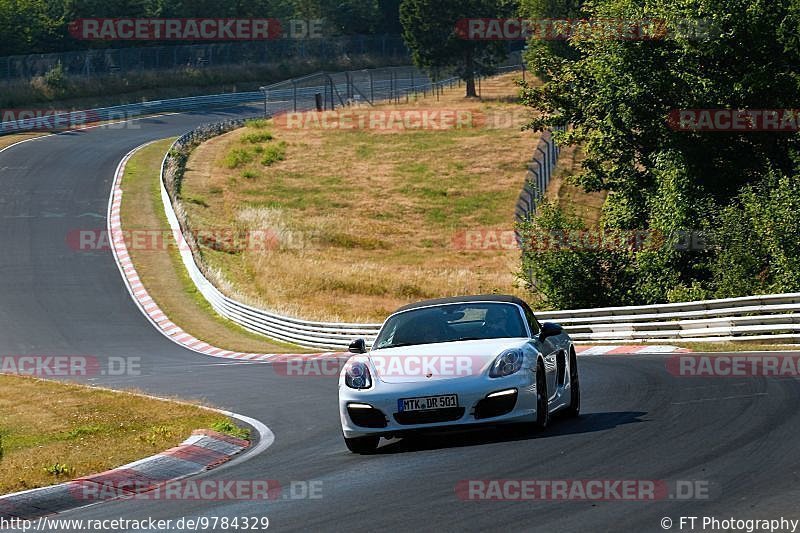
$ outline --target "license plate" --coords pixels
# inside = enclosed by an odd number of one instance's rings
[[[458,400],[457,395],[444,395],[438,396],[402,399],[398,400],[398,412],[420,411],[458,407]]]

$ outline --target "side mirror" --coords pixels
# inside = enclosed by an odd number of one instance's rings
[[[563,328],[559,324],[551,323],[544,323],[541,327],[540,336],[539,336],[542,341],[550,337],[554,336],[558,336],[564,332]]]
[[[348,350],[351,353],[359,354],[363,354],[367,352],[366,344],[365,339],[361,338],[350,343]]]

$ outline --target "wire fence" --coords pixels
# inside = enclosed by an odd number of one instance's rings
[[[410,60],[409,51],[400,35],[363,35],[320,39],[283,39],[247,42],[218,43],[166,46],[152,46],[100,49],[47,54],[38,54],[0,57],[0,81],[24,80],[43,75],[60,64],[67,75],[89,77],[119,74],[135,71],[162,70],[255,64],[278,64],[303,60],[332,61],[348,57],[367,56],[383,59]]]
[[[407,103],[417,97],[440,97],[444,90],[462,84],[462,80],[450,72],[431,74],[417,68],[404,66],[331,73],[323,72],[289,80],[261,88],[264,98],[264,115],[274,115],[283,112],[316,110],[321,111],[354,105],[373,105],[379,102]],[[498,73],[504,73],[518,71],[525,77],[525,65],[520,53],[512,53],[504,63],[496,69]],[[478,96],[481,97],[481,77],[477,81]]]

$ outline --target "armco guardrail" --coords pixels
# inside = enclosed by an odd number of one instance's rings
[[[538,314],[540,320],[558,322],[579,342],[641,342],[688,341],[703,342],[752,340],[756,341],[789,342],[800,341],[800,293],[658,305],[544,312]],[[181,246],[181,257],[192,280],[209,303],[220,315],[250,330],[277,339],[312,348],[343,349],[355,338],[365,337],[371,344],[379,328],[380,324],[363,324],[316,322],[278,315],[237,301],[225,295],[211,283],[201,270],[191,250]],[[172,231],[181,231],[181,226],[168,190],[170,153],[162,165],[161,185],[162,199]],[[199,142],[241,124],[240,120],[198,129],[181,137],[173,147]],[[310,97],[303,105],[311,106]],[[307,94],[314,94],[314,87]]]
[[[134,117],[171,112],[180,112],[229,107],[245,104],[257,103],[263,101],[263,94],[259,92],[244,92],[152,101],[88,110],[54,114],[50,118],[53,123],[65,124],[71,127],[78,127],[92,123],[111,121],[126,120]],[[32,129],[29,121],[20,121],[11,122],[0,122],[0,135],[28,131]]]
[[[543,196],[553,176],[561,149],[555,142],[551,131],[543,131],[527,170],[525,184],[518,200],[515,212],[517,222],[522,222],[529,219],[535,214],[537,205]]]
[[[574,339],[579,341],[600,342],[632,341],[639,342],[678,340],[698,342],[739,341],[800,341],[800,293],[782,294],[646,306],[587,309],[539,313],[540,319],[561,323]]]

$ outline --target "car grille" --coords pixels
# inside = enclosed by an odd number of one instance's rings
[[[474,415],[476,419],[482,419],[491,418],[504,415],[512,411],[516,405],[518,394],[516,393],[492,398],[486,398],[480,401],[476,406]]]
[[[399,424],[406,425],[427,424],[453,421],[461,419],[464,415],[465,411],[465,407],[451,407],[453,408],[436,409],[424,411],[416,411],[395,413],[394,418]]]
[[[386,417],[382,411],[374,408],[353,408],[348,406],[347,410],[350,418],[354,424],[360,427],[371,428],[385,428],[388,424]]]

